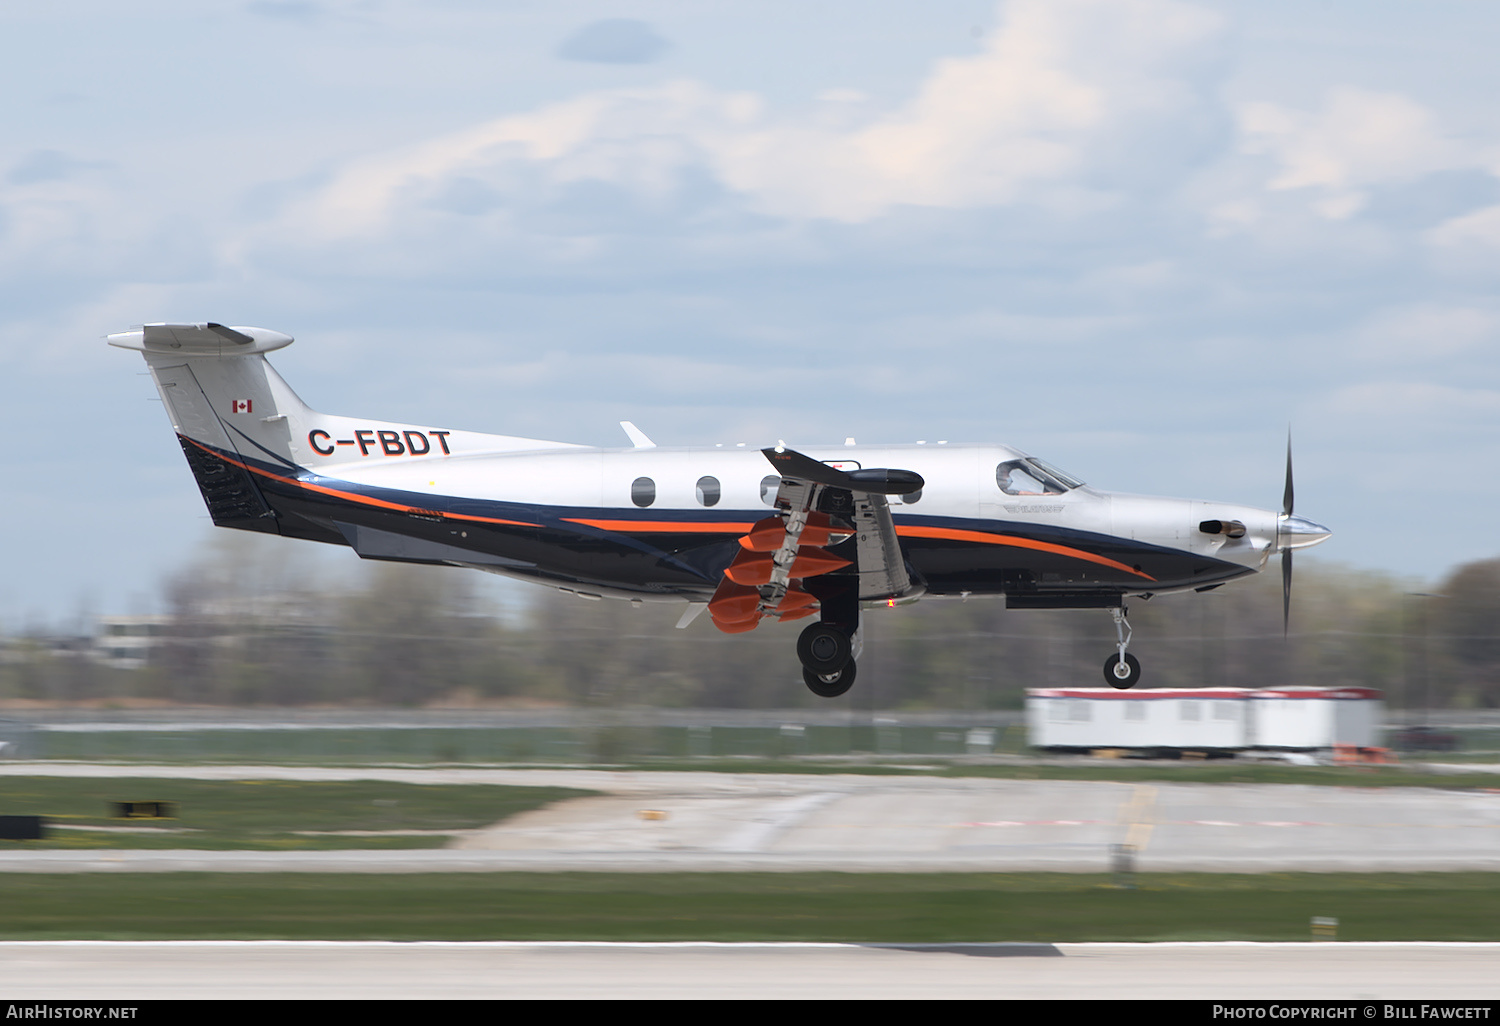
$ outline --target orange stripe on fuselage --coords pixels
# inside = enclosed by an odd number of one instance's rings
[[[577,523],[608,531],[650,533],[702,533],[744,535],[753,527],[753,523],[738,523],[728,522],[712,523],[657,521],[613,520],[573,518],[565,518],[564,522]]]
[[[1152,582],[1155,578],[1115,560],[1079,549],[1018,537],[968,530],[907,525],[896,525],[897,536],[938,539],[1025,548],[1083,560],[1120,570]],[[514,526],[539,527],[534,523],[432,510],[426,507],[409,506],[307,482],[262,470],[224,455],[190,438],[186,440],[210,455],[254,474],[299,488],[324,494],[360,504],[407,513],[428,514],[436,513],[443,518]],[[654,533],[702,533],[744,535],[753,527],[753,523],[726,522],[712,523],[567,518],[565,522],[577,523],[608,531]]]
[[[336,497],[360,504],[393,510],[406,513],[436,514],[444,518],[516,526],[538,527],[538,524],[472,515],[449,513],[428,508],[404,505],[314,484],[265,471],[217,452],[191,438],[186,440],[210,455],[254,474],[292,486]]]
[[[927,538],[1024,548],[1078,559],[1119,570],[1150,581],[1155,578],[1120,562],[1080,549],[1017,537],[970,530],[902,525],[896,525],[896,533],[901,536]],[[579,523],[604,530],[631,533],[724,533],[745,534],[755,525],[750,523],[701,523],[570,518],[567,522]]]
[[[1152,582],[1155,578],[1131,567],[1106,557],[1075,548],[1018,537],[968,530],[907,525],[896,525],[897,536],[925,538],[1017,547],[1046,552],[1087,561],[1120,570]]]

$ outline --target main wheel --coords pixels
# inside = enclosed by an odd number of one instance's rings
[[[1128,653],[1124,655],[1122,663],[1121,656],[1117,653],[1107,659],[1102,670],[1106,681],[1112,687],[1118,689],[1130,689],[1139,681],[1141,674],[1140,664],[1136,658]]]
[[[834,674],[852,660],[852,641],[849,635],[834,627],[823,623],[816,623],[808,626],[800,635],[797,645],[797,655],[805,670],[821,676]]]
[[[804,668],[803,673],[804,681],[808,688],[816,695],[823,698],[839,697],[847,692],[853,684],[856,674],[856,663],[852,659],[839,670],[831,674],[818,674]]]

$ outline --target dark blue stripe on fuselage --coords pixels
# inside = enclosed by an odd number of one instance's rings
[[[293,476],[285,465],[235,454],[219,454],[252,467],[267,501],[282,514],[291,514],[324,526],[336,519],[536,564],[540,576],[645,592],[710,593],[737,551],[738,526],[771,516],[771,510],[669,510],[558,506],[420,493],[326,477],[302,468]],[[895,524],[980,532],[1078,549],[1138,569],[1153,581],[1076,557],[1013,546],[913,537],[900,539],[907,561],[934,594],[995,594],[1017,590],[1138,592],[1212,584],[1254,572],[1248,567],[1202,555],[1100,533],[1025,522],[898,513]],[[661,531],[662,523],[726,524],[725,532]],[[576,520],[636,522],[653,526],[640,532],[599,528]],[[303,484],[334,490],[357,498],[344,498],[307,488]],[[521,522],[522,526],[447,517]]]

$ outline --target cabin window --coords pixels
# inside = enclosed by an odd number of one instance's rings
[[[776,475],[768,475],[761,480],[760,487],[761,502],[769,506],[773,506],[780,487],[781,478]]]
[[[641,477],[634,480],[631,487],[631,498],[633,503],[639,507],[649,507],[654,503],[656,496],[656,487],[653,479],[646,477]]]
[[[720,483],[715,477],[705,476],[698,479],[696,483],[696,498],[700,505],[711,507],[717,505],[721,497],[721,488]]]

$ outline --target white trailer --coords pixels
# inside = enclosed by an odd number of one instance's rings
[[[1123,691],[1109,688],[1028,689],[1027,716],[1030,747],[1057,750],[1088,750],[1106,748],[1171,752],[1191,751],[1228,752],[1260,748],[1301,751],[1330,749],[1335,745],[1375,746],[1381,720],[1380,693],[1372,689],[1298,687],[1273,689],[1217,688],[1164,688]]]
[[[1383,712],[1382,693],[1374,689],[1358,687],[1339,688],[1285,687],[1252,691],[1252,747],[1277,750],[1306,750],[1327,749],[1339,745],[1368,748],[1379,746]]]

